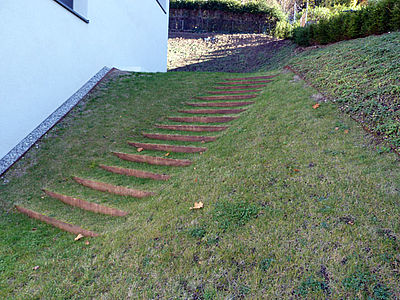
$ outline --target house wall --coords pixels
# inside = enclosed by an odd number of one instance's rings
[[[104,66],[113,67],[125,70],[148,72],[164,72],[167,68],[168,15],[163,12],[155,0],[88,0],[87,17],[90,22],[86,23],[52,0],[1,0],[0,11],[0,159],[5,155]]]

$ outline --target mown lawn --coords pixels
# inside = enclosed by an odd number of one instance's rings
[[[223,78],[242,76],[230,73],[174,73],[163,74],[133,74],[114,79],[82,103],[7,174],[0,186],[1,211],[0,222],[0,298],[7,298],[168,298],[213,299],[246,297],[251,298],[279,298],[304,297],[315,299],[359,298],[386,299],[400,297],[400,222],[400,174],[398,157],[375,143],[356,122],[338,111],[336,104],[322,101],[317,109],[313,108],[316,91],[295,79],[292,73],[283,72],[269,84],[251,107],[223,133],[216,142],[206,144],[209,150],[200,155],[170,154],[169,158],[189,158],[194,160],[194,165],[184,168],[155,167],[121,161],[109,154],[114,150],[136,153],[125,141],[143,141],[140,135],[143,131],[157,132],[152,125],[165,121],[165,116],[178,115],[175,111],[186,107],[181,104],[193,96],[200,95]],[[16,213],[13,207],[17,203],[46,214],[100,233],[101,237],[74,242],[74,236]],[[129,211],[130,215],[123,218],[107,217],[71,208],[45,196],[40,190],[44,187],[73,196]],[[156,192],[156,196],[138,200],[96,192],[80,186],[71,180],[74,175]],[[172,179],[165,183],[110,174],[97,167],[103,163],[172,174]],[[189,210],[193,202],[204,201],[204,210]],[[144,151],[142,153],[162,156],[166,153]]]
[[[393,149],[400,153],[400,31],[379,36],[373,36],[346,42],[342,42],[298,56],[289,63],[316,87],[322,90],[336,102],[341,109],[362,123],[369,130],[388,142]]]

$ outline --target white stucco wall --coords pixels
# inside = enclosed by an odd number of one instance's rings
[[[164,14],[155,0],[88,0],[87,17],[91,23],[87,24],[52,0],[0,0],[0,159],[6,154],[104,66],[115,67],[125,70],[149,72],[166,71],[167,65],[168,15]]]

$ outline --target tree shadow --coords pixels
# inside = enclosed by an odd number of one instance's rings
[[[232,72],[243,73],[254,72],[262,70],[265,71],[282,66],[287,59],[291,57],[293,53],[294,47],[292,42],[285,40],[278,40],[265,35],[253,34],[241,34],[225,35],[210,33],[170,33],[170,39],[174,40],[170,44],[170,51],[179,51],[180,55],[174,65],[170,66],[169,71],[215,72]]]

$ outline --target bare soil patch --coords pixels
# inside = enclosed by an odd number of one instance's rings
[[[291,45],[291,41],[278,40],[263,34],[228,34],[198,33],[170,32],[169,37],[168,62],[168,70],[173,71],[198,71],[221,72],[253,72],[259,70],[261,66],[268,65],[277,53],[283,48]]]

